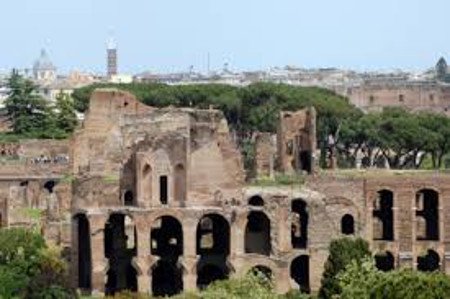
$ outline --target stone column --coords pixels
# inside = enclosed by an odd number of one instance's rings
[[[236,212],[237,214],[235,222],[230,224],[230,253],[231,257],[236,256],[240,256],[244,254],[245,227],[246,223],[247,212]]]
[[[183,280],[183,285],[184,291],[195,291],[197,288],[196,279],[197,281],[196,268],[197,259],[196,248],[196,235],[197,221],[196,216],[184,222],[183,236],[184,248],[183,262],[185,269]]]
[[[288,252],[291,248],[291,228],[289,208],[286,203],[286,201],[280,201],[278,209],[278,217],[277,221],[278,225],[278,249],[280,253]]]
[[[148,217],[145,215],[136,215],[135,220],[137,239],[137,254],[134,258],[134,262],[138,265],[140,271],[137,278],[138,284],[138,291],[141,293],[150,293],[151,289],[150,264],[151,253],[150,242],[151,242],[150,237],[151,223],[148,222]]]
[[[105,293],[106,270],[108,265],[108,261],[104,255],[104,229],[107,219],[107,215],[101,214],[89,214],[88,218],[90,226],[91,238],[92,271],[92,288],[94,295],[101,295]]]
[[[277,270],[277,274],[275,278],[275,288],[276,292],[280,294],[284,294],[288,292],[291,288],[290,282],[291,280],[289,270],[289,266],[287,265],[288,266],[281,267]]]

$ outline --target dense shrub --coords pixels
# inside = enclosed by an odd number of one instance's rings
[[[15,229],[0,229],[0,298],[28,298],[32,299],[44,298],[55,299],[76,298],[75,294],[68,285],[66,266],[60,257],[59,251],[55,249],[46,247],[43,237],[38,233],[30,230],[14,228]]]
[[[326,299],[334,297],[333,296],[341,293],[341,289],[337,277],[340,272],[344,270],[347,266],[353,262],[360,263],[367,257],[371,256],[368,243],[362,239],[343,238],[341,239],[332,241],[329,248],[329,256],[325,264],[325,267],[321,283],[321,288],[318,297]]]
[[[388,272],[384,272],[377,270],[372,259],[366,259],[363,263],[358,263],[354,261],[346,267],[345,271],[341,272],[338,276],[338,281],[342,291],[338,298],[343,299],[365,298],[370,299],[398,298],[405,299],[439,299],[450,298],[450,278],[444,274],[439,272],[429,273],[420,272],[409,269],[402,269]]]

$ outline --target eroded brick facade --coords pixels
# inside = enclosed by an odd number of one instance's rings
[[[115,90],[98,90],[93,95],[85,122],[70,142],[54,143],[30,142],[23,145],[18,158],[2,160],[0,187],[0,206],[3,226],[40,225],[46,237],[70,250],[71,272],[74,286],[87,292],[110,293],[125,289],[162,295],[171,295],[182,291],[203,288],[213,280],[242,275],[253,269],[261,270],[273,280],[276,290],[281,293],[294,289],[317,292],[331,240],[344,236],[361,236],[371,243],[379,267],[386,270],[400,266],[410,267],[425,271],[439,269],[450,274],[449,249],[450,175],[439,173],[422,173],[379,171],[364,171],[318,173],[307,177],[304,183],[291,186],[269,187],[246,186],[240,155],[230,138],[226,121],[220,111],[166,108],[158,109],[142,105],[129,94]],[[308,136],[306,146],[301,136],[315,131],[312,122],[305,133],[297,129],[314,118],[314,111],[303,113],[293,130],[284,129],[283,145],[290,140],[297,140],[301,149],[311,150],[315,137]],[[68,159],[50,164],[45,158],[68,155]],[[37,211],[43,214],[37,221],[32,214]],[[17,162],[20,167],[11,167],[11,161]],[[292,165],[290,157],[286,157],[286,165]]]

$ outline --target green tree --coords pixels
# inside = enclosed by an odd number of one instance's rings
[[[361,239],[342,238],[342,239],[332,241],[329,248],[329,256],[325,264],[325,267],[321,282],[321,287],[319,293],[319,298],[327,299],[332,297],[341,293],[341,286],[339,285],[338,274],[345,269],[348,265],[354,261],[357,263],[361,263],[365,258],[371,256],[368,243],[365,240]]]
[[[51,110],[46,101],[38,93],[36,85],[30,81],[23,78],[17,71],[13,71],[8,81],[7,87],[9,88],[8,98],[5,101],[5,107],[7,116],[12,125],[13,133],[20,134],[39,134],[39,130],[45,130],[51,123]]]
[[[55,108],[56,112],[56,124],[57,128],[67,133],[72,133],[75,129],[78,123],[77,114],[76,116],[75,107],[73,101],[70,96],[62,92],[57,95]]]

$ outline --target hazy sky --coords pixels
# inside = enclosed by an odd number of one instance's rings
[[[295,65],[305,67],[338,67],[362,70],[396,68],[423,69],[433,65],[441,55],[450,58],[449,0],[2,0],[0,6],[0,69],[31,66],[42,47],[47,48],[54,63],[63,71],[74,69],[103,72],[105,68],[105,43],[112,31],[119,43],[119,67],[121,71],[134,73],[146,70],[165,72],[187,70],[190,64],[198,70],[206,70],[208,51],[212,68],[220,68],[226,60],[233,69],[265,69],[270,66]]]

